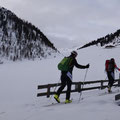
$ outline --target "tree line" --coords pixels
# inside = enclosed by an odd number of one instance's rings
[[[120,37],[119,39],[120,35],[120,29],[118,30],[114,33],[109,34],[104,37],[98,38],[97,40],[93,40],[93,41],[86,44],[80,48],[79,49],[87,47],[94,45],[98,45],[96,46],[100,45],[101,47],[112,42],[113,42],[114,45],[116,42],[120,44]]]

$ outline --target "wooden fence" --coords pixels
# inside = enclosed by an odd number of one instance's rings
[[[90,90],[97,89],[103,89],[107,87],[108,86],[107,83],[108,85],[108,80],[98,80],[96,81],[87,81],[83,83],[84,82],[73,82],[72,84],[72,88],[71,92],[78,92]],[[37,89],[46,89],[46,91],[44,92],[39,92],[37,95],[37,97],[44,96],[51,97],[49,96],[55,94],[55,92],[56,88],[60,86],[62,84],[60,83],[53,83],[55,84],[40,85],[39,84]],[[119,86],[120,88],[120,79],[116,79],[114,85],[112,86]],[[66,93],[66,90],[62,92],[62,94]],[[90,87],[90,85],[91,84],[94,86]],[[97,84],[96,86],[94,85]],[[86,86],[89,85],[88,87]]]

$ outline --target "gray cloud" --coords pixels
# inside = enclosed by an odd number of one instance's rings
[[[1,6],[2,6],[12,11],[20,17],[31,22],[43,31],[57,46],[58,47],[62,47],[62,44],[59,46],[56,41],[60,42],[69,41],[69,43],[74,44],[80,45],[103,36],[109,33],[114,32],[118,29],[120,28],[119,22],[120,20],[119,4],[120,2],[119,0],[0,0],[1,2]]]

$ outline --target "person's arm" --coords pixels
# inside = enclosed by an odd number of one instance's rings
[[[119,71],[120,71],[120,67],[119,69],[115,63],[115,68]]]
[[[78,64],[75,58],[74,62],[74,64],[77,68],[86,69],[84,68],[89,68],[89,64],[85,65],[86,66]]]

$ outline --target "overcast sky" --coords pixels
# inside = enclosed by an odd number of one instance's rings
[[[98,38],[114,32],[118,29],[120,29],[120,0],[0,0],[0,6],[4,7],[10,10],[16,14],[17,16],[30,22],[39,28],[57,47],[72,47],[77,45],[81,45],[93,40],[95,40]]]

